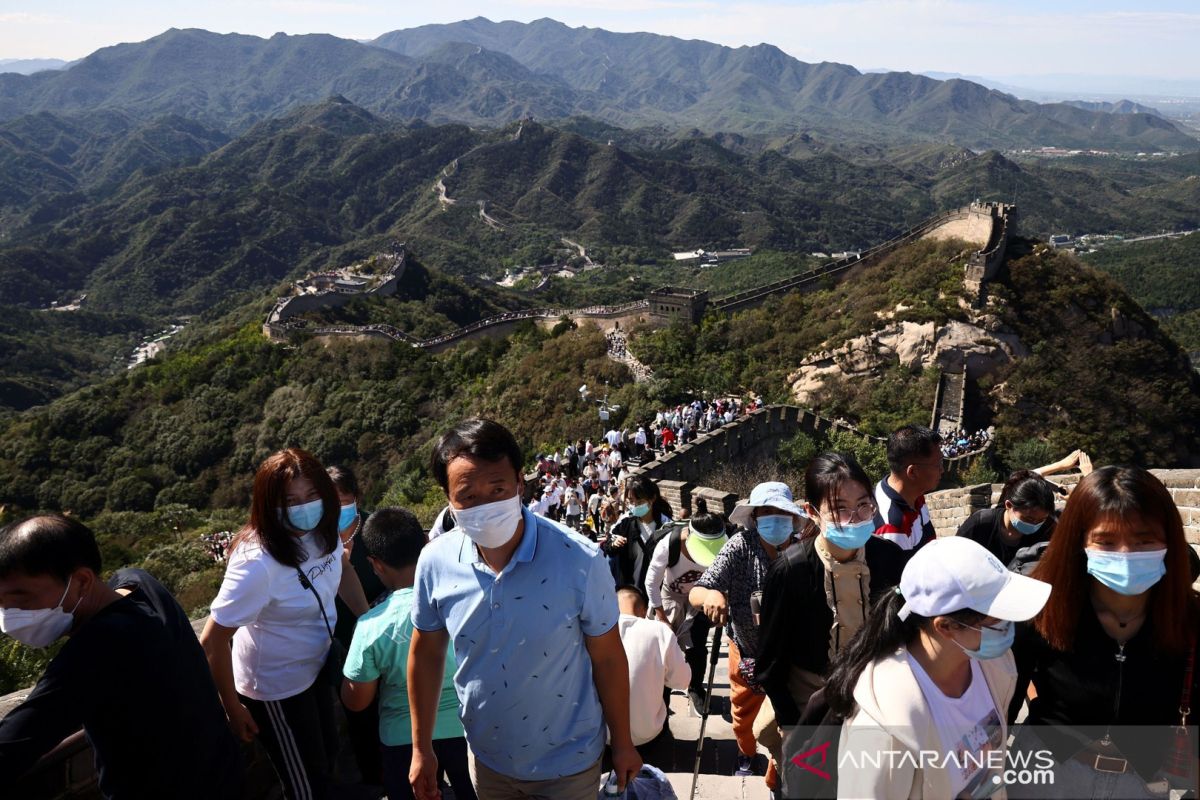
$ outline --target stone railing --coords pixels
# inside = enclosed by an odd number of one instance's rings
[[[876,245],[854,257],[849,257],[836,260],[791,277],[714,300],[712,306],[727,313],[752,306],[773,295],[798,290],[812,290],[820,287],[824,279],[842,274],[853,267],[877,260],[904,246],[929,235],[944,225],[976,215],[989,215],[993,220],[988,242],[982,250],[972,255],[969,266],[977,261],[982,265],[993,262],[998,256],[1002,261],[1004,247],[1007,242],[1007,218],[1013,207],[991,203],[970,206],[940,213],[926,220],[883,243]],[[994,276],[994,268],[986,277]]]
[[[699,435],[693,440],[658,458],[631,469],[631,474],[643,474],[657,482],[668,481],[693,482],[702,478],[717,464],[735,463],[752,458],[767,458],[773,456],[780,443],[798,433],[827,434],[839,429],[879,444],[885,440],[865,434],[845,423],[827,419],[808,409],[786,405],[772,405],[758,409],[716,429]]]

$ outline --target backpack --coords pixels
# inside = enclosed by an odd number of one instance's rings
[[[1010,571],[1027,576],[1032,575],[1050,541],[1044,541],[1018,550],[1007,567]]]
[[[668,535],[668,568],[675,567],[681,557],[682,533],[682,524],[675,524]]]

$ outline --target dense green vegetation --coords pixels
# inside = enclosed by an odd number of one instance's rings
[[[6,123],[0,156],[44,178],[36,195],[13,194],[0,247],[0,307],[43,307],[88,293],[85,308],[99,315],[118,314],[111,328],[88,327],[101,343],[90,359],[71,358],[70,336],[43,336],[38,325],[12,331],[15,354],[40,352],[45,358],[9,358],[5,378],[24,389],[6,392],[2,402],[21,408],[103,374],[112,349],[102,340],[158,330],[170,317],[235,307],[270,293],[307,271],[347,265],[401,240],[433,269],[469,279],[497,279],[508,269],[583,260],[562,238],[581,243],[601,268],[569,280],[554,278],[535,293],[536,279],[518,287],[524,294],[498,293],[489,301],[496,307],[624,303],[661,284],[691,285],[720,295],[805,268],[807,252],[869,247],[939,210],[982,198],[1020,199],[1022,230],[1142,230],[1199,224],[1200,202],[1188,202],[1199,155],[1142,163],[1082,158],[1059,167],[1015,164],[992,152],[978,156],[953,147],[823,147],[812,140],[690,136],[679,139],[631,138],[630,151],[530,121],[491,133],[458,126],[402,126],[378,118],[344,100],[332,100],[261,124],[196,163],[197,154],[221,141],[218,135],[191,122],[171,117],[139,127],[126,115],[98,113],[95,131],[82,121],[41,114]],[[754,258],[705,270],[672,262],[672,250],[750,245],[760,252]],[[354,313],[430,332],[444,330],[446,320],[393,306]],[[441,176],[455,205],[442,207],[432,187]],[[490,227],[479,218],[479,201],[503,227]],[[454,322],[470,321],[465,313],[445,316]]]
[[[22,409],[47,402],[55,397],[81,387],[100,377],[123,369],[146,323],[142,318],[121,314],[109,314],[86,311],[37,311],[15,307],[0,315],[0,408]]]
[[[1128,461],[1165,466],[1186,463],[1200,448],[1200,379],[1189,369],[1185,354],[1115,282],[1062,253],[1018,241],[1000,281],[990,285],[987,311],[1031,348],[1031,354],[984,377],[975,425],[996,424],[1001,466],[1038,466],[1079,447],[1101,463]],[[680,325],[635,336],[630,347],[674,393],[714,394],[750,389],[772,402],[785,402],[789,395],[788,377],[805,357],[898,321],[966,320],[969,314],[959,305],[964,248],[959,242],[922,242],[904,249],[837,286],[807,295],[789,294],[729,318],[708,315],[698,333]],[[880,369],[871,380],[827,380],[813,402],[828,417],[844,417],[866,432],[882,437],[903,422],[928,418],[938,377],[935,369],[912,371],[897,365]],[[1030,464],[1031,442],[1044,444],[1050,458]],[[907,309],[883,320],[901,301]]]
[[[831,288],[807,294],[791,294],[768,299],[761,307],[728,317],[713,312],[706,316],[698,333],[682,324],[644,334],[634,340],[633,350],[674,393],[706,392],[714,395],[727,392],[754,391],[770,402],[785,402],[790,394],[788,379],[807,355],[872,331],[881,324],[877,312],[890,311],[903,302],[907,309],[894,314],[894,320],[933,321],[940,323],[958,315],[962,265],[969,248],[960,242],[921,242],[896,252],[892,256]],[[923,379],[908,387],[911,377],[898,374],[885,381],[877,396],[888,414],[852,413],[865,432],[883,436],[891,431],[895,417],[920,418],[929,414],[936,380]],[[836,400],[838,411],[850,412],[857,407],[844,392]],[[903,392],[892,391],[897,385],[905,385]],[[867,394],[877,394],[872,386]]]
[[[1109,274],[1125,287],[1142,306],[1159,318],[1162,325],[1180,344],[1190,351],[1200,351],[1200,235],[1194,234],[1177,239],[1167,239],[1129,244],[1111,245],[1082,257],[1087,263]]]

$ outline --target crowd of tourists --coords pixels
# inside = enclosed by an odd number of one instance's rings
[[[887,441],[888,475],[869,477],[851,455],[821,452],[807,465],[802,490],[769,480],[732,508],[672,507],[646,475],[619,476],[640,443],[620,430],[540,462],[533,502],[523,504],[525,456],[512,433],[494,421],[472,418],[454,426],[433,446],[428,466],[447,503],[430,530],[400,506],[364,513],[354,474],[295,448],[274,453],[257,469],[245,523],[222,553],[227,567],[199,641],[173,595],[144,570],[118,570],[105,581],[95,534],[72,516],[38,515],[0,528],[0,630],[31,648],[66,640],[25,700],[0,721],[0,794],[80,726],[94,749],[101,794],[111,798],[240,798],[246,785],[241,763],[249,742],[262,745],[286,799],[337,797],[337,729],[346,728],[362,782],[390,798],[536,798],[593,800],[606,782],[617,795],[657,796],[670,740],[669,691],[685,692],[702,715],[711,711],[706,666],[726,639],[732,725],[739,754],[734,774],[761,777],[776,797],[912,798],[1009,797],[1179,797],[1195,780],[1196,670],[1200,562],[1186,540],[1181,515],[1159,478],[1135,465],[1089,469],[1064,502],[1043,474],[1063,464],[1010,475],[995,506],[975,512],[954,535],[936,536],[925,497],[943,477],[943,441],[927,427],[904,426]],[[650,425],[669,430],[748,409],[716,400],[669,409]],[[1012,765],[1031,758],[1051,773],[1051,784],[1023,785]]]
[[[978,430],[973,433],[969,433],[963,430],[959,430],[943,438],[941,449],[942,455],[947,458],[953,458],[982,450],[991,442],[991,433],[987,430]]]

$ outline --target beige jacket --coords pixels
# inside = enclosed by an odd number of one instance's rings
[[[932,715],[908,663],[905,648],[866,666],[855,687],[856,710],[842,727],[839,746],[839,763],[844,764],[847,752],[870,753],[881,751],[912,752],[912,758],[892,757],[891,763],[882,758],[878,769],[871,763],[838,768],[838,797],[859,800],[950,800],[950,778],[944,769],[920,769],[919,750],[943,752]],[[998,711],[1002,728],[1002,741],[1007,742],[1007,708],[1015,690],[1016,676],[1015,660],[1010,652],[999,658],[980,661],[980,666]],[[992,797],[996,800],[1004,800],[1006,794],[1002,786]]]

